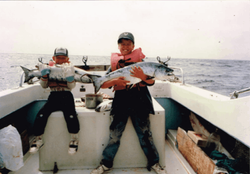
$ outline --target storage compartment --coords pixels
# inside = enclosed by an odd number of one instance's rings
[[[178,148],[181,153],[185,158],[193,169],[193,170],[199,174],[213,174],[214,170],[216,166],[213,161],[209,158],[203,150],[195,144],[195,143],[188,135],[184,129],[178,128],[177,135]]]
[[[197,146],[202,147],[206,147],[208,138],[204,135],[204,134],[192,131],[188,131],[188,136],[193,140],[196,145],[197,143]]]

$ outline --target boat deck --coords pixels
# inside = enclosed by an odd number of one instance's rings
[[[171,130],[170,132],[169,130],[168,138],[165,142],[165,147],[166,167],[165,169],[167,174],[186,174],[190,173],[193,174],[195,173],[178,150],[174,145],[176,135],[176,131],[175,130]],[[11,174],[50,174],[54,172],[52,171],[39,171],[39,153],[37,153],[33,155],[26,154],[24,157],[25,161],[24,166],[17,171],[8,173]],[[113,169],[105,173],[112,174],[151,174],[155,172],[153,171],[149,171],[145,168],[121,168],[117,169]],[[90,174],[90,173],[93,169],[70,170],[60,170],[60,167],[57,173],[58,174]]]

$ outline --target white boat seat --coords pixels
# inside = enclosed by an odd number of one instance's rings
[[[70,140],[70,138],[62,112],[60,111],[52,113],[48,120],[43,138],[44,138],[44,145],[39,152],[39,170],[43,171],[46,170],[53,170],[55,161],[59,169],[79,169],[94,168],[98,166],[102,158],[102,152],[108,143],[109,135],[109,127],[110,123],[109,112],[98,113],[93,109],[87,109],[84,107],[76,107],[80,124],[79,139],[79,145],[77,153],[72,156],[68,154],[68,147]],[[134,129],[130,117],[129,119],[122,137],[120,147],[114,160],[114,168],[147,167],[147,160],[140,146],[138,138]],[[159,153],[160,157],[160,164],[165,167],[165,111],[157,101],[153,98],[153,103],[155,111],[155,115],[150,115],[151,126],[154,142]]]

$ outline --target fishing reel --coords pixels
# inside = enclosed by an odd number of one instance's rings
[[[87,65],[88,56],[83,56],[82,61],[83,62],[86,67]]]
[[[83,56],[82,61],[84,64],[84,68],[83,66],[84,70],[88,70],[89,68],[89,66],[87,64],[88,56]]]
[[[158,55],[156,58],[160,64],[162,64],[166,66],[168,66],[168,63],[167,62],[172,58],[169,56],[167,56],[167,60],[165,62],[161,61],[160,57]]]
[[[40,63],[43,63],[43,57],[39,57],[38,60]]]

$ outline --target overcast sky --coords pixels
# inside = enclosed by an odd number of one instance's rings
[[[250,1],[144,1],[65,1],[0,1],[0,53],[25,53],[52,54],[56,47],[67,47],[70,55],[89,55],[108,56],[113,52],[118,52],[117,39],[120,33],[126,31],[132,32],[135,37],[135,47],[141,47],[144,53],[148,57],[154,57],[158,56],[163,57],[170,56],[173,58],[194,58],[217,59],[241,59],[250,60]]]

